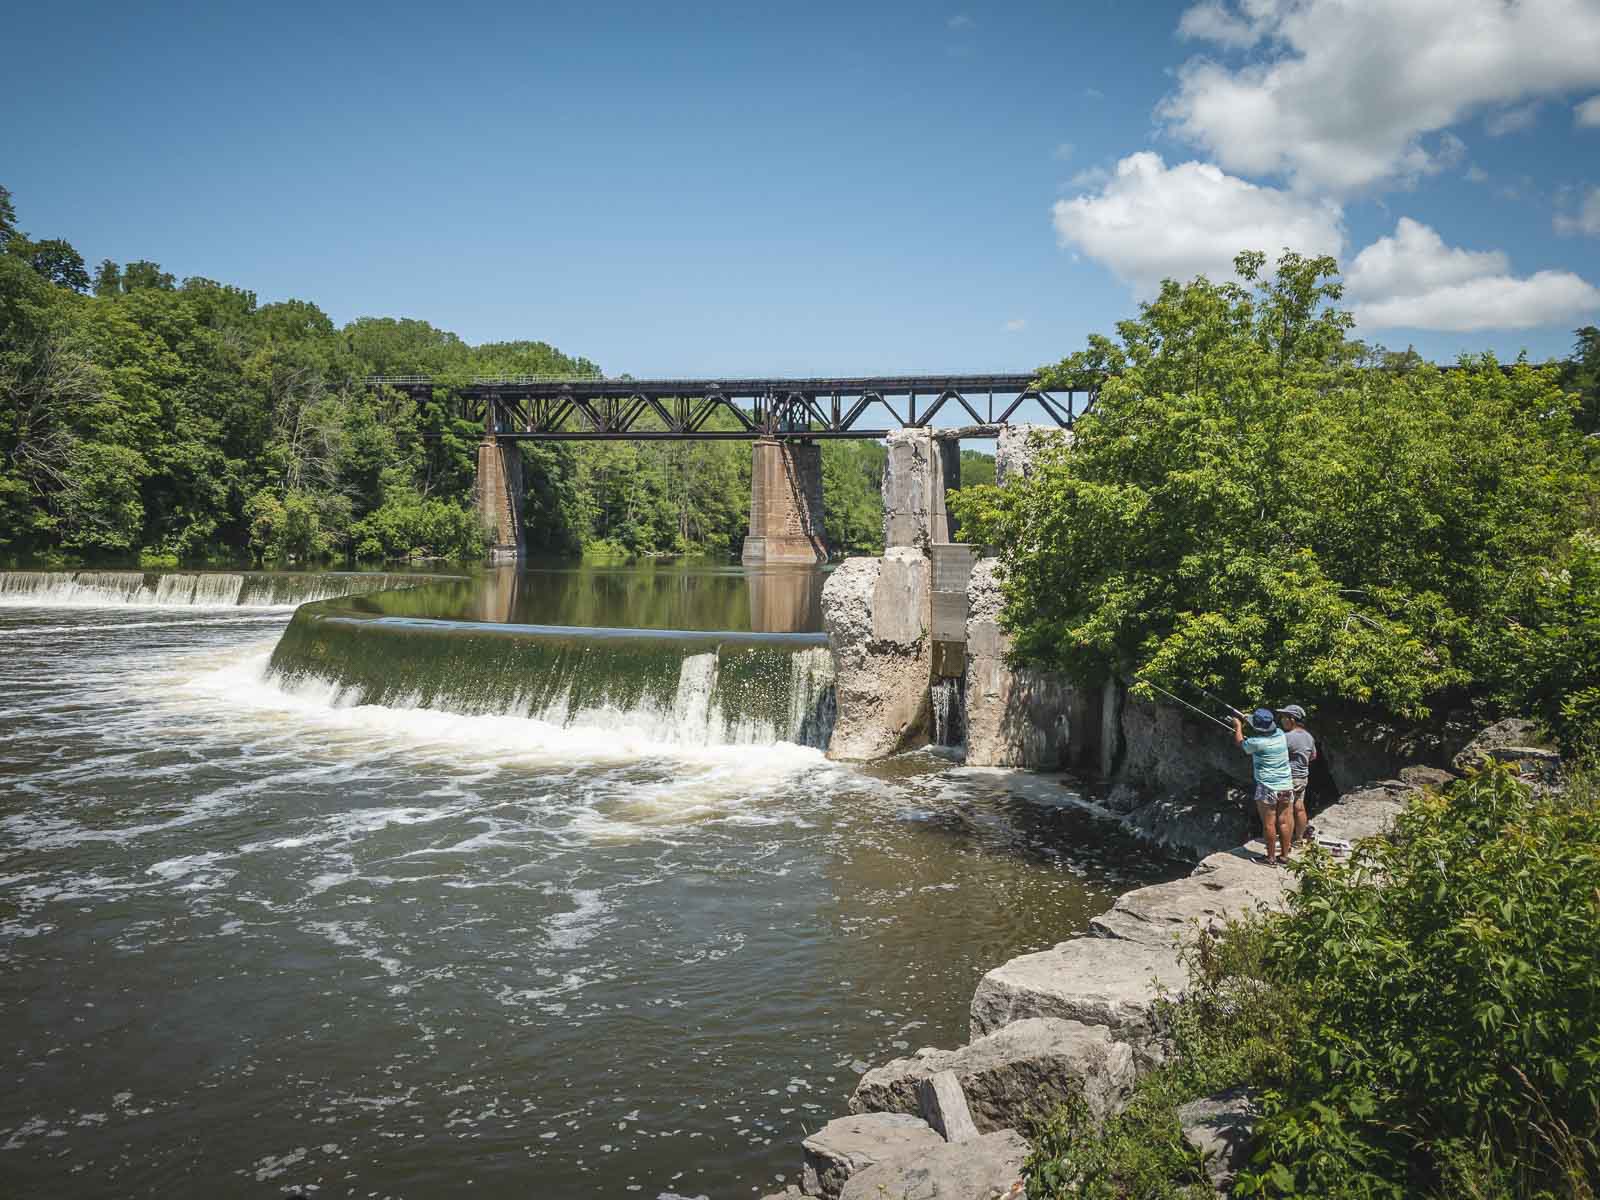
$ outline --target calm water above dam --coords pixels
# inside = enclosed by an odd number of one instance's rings
[[[753,1196],[797,1177],[800,1136],[841,1112],[860,1070],[922,1046],[962,1041],[972,987],[989,966],[1077,931],[1126,887],[1171,874],[1078,807],[1060,783],[957,768],[929,752],[862,769],[829,764],[818,749],[770,737],[815,717],[826,684],[809,631],[816,631],[817,577],[662,569],[510,573],[337,602],[322,626],[302,620],[273,666],[296,600],[345,590],[279,581],[0,580],[0,1020],[7,1052],[0,1090],[0,1193],[60,1197],[370,1196]],[[470,628],[486,622],[785,634],[772,640],[624,639],[626,655],[574,637]],[[438,618],[466,631],[405,633],[405,622]],[[545,682],[494,674],[507,655]]]

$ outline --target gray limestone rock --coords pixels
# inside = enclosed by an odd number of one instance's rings
[[[1262,907],[1279,908],[1294,885],[1294,875],[1255,864],[1244,870],[1209,870],[1181,879],[1133,890],[1120,897],[1111,910],[1091,920],[1091,931],[1099,936],[1122,939],[1157,947],[1175,945],[1179,939],[1191,939],[1198,927],[1222,927],[1228,919],[1242,917]]]
[[[1195,861],[1212,853],[1234,847],[1246,841],[1257,829],[1257,821],[1244,788],[1214,786],[1185,796],[1173,795],[1163,796],[1133,809],[1121,818],[1123,826],[1176,858]]]
[[[932,1150],[885,1160],[852,1176],[844,1186],[839,1200],[984,1200],[1021,1195],[1019,1180],[1030,1147],[1022,1136],[1009,1128],[960,1143],[942,1143]]]
[[[1031,1017],[1055,1017],[1105,1027],[1122,1040],[1141,1040],[1153,1031],[1153,1007],[1160,987],[1175,993],[1188,981],[1175,949],[1118,939],[1083,937],[1063,942],[1051,949],[1014,958],[985,974],[972,999],[970,1014],[973,1036],[988,1034],[1011,1023]]]
[[[872,1113],[836,1118],[802,1141],[806,1170],[803,1175],[808,1193],[830,1198],[838,1197],[847,1180],[871,1165],[895,1156],[907,1154],[918,1156],[947,1143],[920,1118],[898,1113]]]
[[[966,732],[966,764],[970,766],[1006,766],[1052,769],[1064,765],[1071,751],[1075,713],[1086,708],[1085,697],[1060,674],[1010,666],[1005,660],[1012,641],[999,624],[1002,598],[998,559],[988,558],[974,563],[968,584],[967,653],[964,694],[964,725]]]
[[[1238,1170],[1248,1163],[1252,1149],[1254,1127],[1261,1115],[1254,1091],[1239,1087],[1179,1107],[1178,1116],[1185,1138],[1206,1156],[1205,1171],[1218,1195],[1228,1195]]]
[[[1386,833],[1417,789],[1398,780],[1388,780],[1375,783],[1347,794],[1312,817],[1316,838],[1331,838],[1351,843]]]
[[[929,560],[918,551],[891,550],[884,558],[849,558],[831,573],[822,592],[822,608],[835,668],[836,717],[828,751],[830,757],[849,761],[885,757],[924,739],[929,721],[932,644],[923,622],[928,609]]]
[[[803,1200],[806,1194],[796,1185],[790,1184],[785,1187],[783,1191],[770,1194],[762,1200]]]
[[[1520,775],[1542,781],[1552,781],[1559,775],[1561,763],[1559,754],[1540,733],[1535,722],[1521,718],[1506,718],[1483,729],[1453,758],[1452,765],[1459,773],[1487,763],[1490,758],[1513,764]]]
[[[978,1130],[985,1133],[1019,1124],[1025,1117],[1046,1113],[1073,1091],[1081,1092],[1095,1118],[1102,1120],[1122,1110],[1137,1077],[1133,1049],[1102,1026],[1052,1018],[1033,1018],[1016,1021],[957,1050],[922,1049],[913,1056],[892,1061],[863,1075],[849,1103],[851,1113],[886,1111],[918,1113],[918,1083],[942,1071],[953,1071],[966,1097]]]
[[[1073,434],[1069,431],[1050,426],[1020,424],[1004,426],[999,430],[996,442],[996,483],[1003,485],[1013,479],[1025,479],[1031,476],[1036,461],[1040,455],[1059,446],[1071,446]]]

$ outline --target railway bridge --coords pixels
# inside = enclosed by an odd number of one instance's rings
[[[478,455],[477,504],[492,538],[492,559],[512,562],[523,555],[521,441],[745,440],[753,442],[752,498],[743,558],[746,563],[817,563],[829,555],[824,533],[820,441],[833,438],[884,439],[905,430],[928,441],[928,452],[943,457],[947,482],[957,468],[959,439],[995,437],[1003,426],[1026,421],[1068,429],[1093,402],[1094,389],[1045,391],[1031,374],[1004,373],[858,377],[707,379],[622,379],[519,376],[474,378],[465,383],[422,376],[372,377],[366,382],[431,400],[436,390],[448,391],[465,416],[483,421]],[[934,425],[940,416],[963,424]]]

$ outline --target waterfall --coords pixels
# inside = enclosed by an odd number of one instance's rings
[[[249,572],[0,571],[0,605],[58,607],[109,607],[134,605],[166,607],[295,607],[303,603],[435,582],[438,576],[351,572],[299,573]]]
[[[337,706],[376,705],[401,709],[434,709],[466,715],[523,716],[564,728],[598,729],[657,742],[689,746],[797,744],[825,747],[832,730],[834,706],[832,660],[823,634],[711,633],[505,625],[364,615],[343,608],[313,605],[299,610],[274,650],[268,674],[287,691],[318,690]]]
[[[961,677],[943,677],[935,680],[930,689],[934,731],[933,744],[941,746],[959,746],[965,743],[965,730],[963,722],[964,682]]]

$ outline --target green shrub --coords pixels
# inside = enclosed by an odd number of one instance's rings
[[[1292,1053],[1293,1069],[1284,1088],[1271,1094],[1256,1170],[1240,1180],[1235,1194],[1266,1196],[1403,1196],[1435,1189],[1448,1177],[1463,1182],[1463,1162],[1491,1164],[1476,1183],[1506,1196],[1579,1195],[1600,1176],[1592,1142],[1600,1125],[1600,789],[1590,777],[1574,780],[1562,794],[1536,795],[1504,767],[1494,766],[1438,795],[1420,797],[1398,818],[1392,838],[1364,843],[1346,865],[1315,856],[1307,860],[1289,918],[1273,922],[1272,967],[1303,989],[1311,1010]]]

